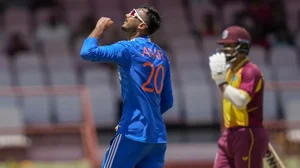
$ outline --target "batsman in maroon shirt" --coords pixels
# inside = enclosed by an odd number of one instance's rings
[[[219,149],[215,161],[214,168],[263,168],[263,159],[266,153],[268,146],[268,137],[262,123],[263,121],[263,103],[264,79],[262,74],[257,66],[248,60],[248,55],[250,48],[250,43],[251,39],[249,33],[243,28],[237,26],[233,26],[223,30],[222,38],[218,43],[224,46],[220,51],[209,58],[210,62],[210,67],[212,78],[220,89],[223,96],[223,115],[225,130],[218,143]]]

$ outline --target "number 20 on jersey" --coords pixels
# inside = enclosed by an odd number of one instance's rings
[[[154,91],[158,94],[160,94],[162,92],[164,80],[165,74],[165,70],[163,66],[161,65],[157,66],[159,67],[154,67],[154,66],[151,62],[147,62],[143,64],[143,67],[150,67],[151,69],[150,75],[149,76],[147,80],[147,81],[142,84],[142,89],[147,92],[154,92]],[[148,85],[152,82],[153,79],[154,81],[154,88],[152,88]],[[160,73],[161,73],[162,77],[161,76],[161,81],[157,81]],[[157,86],[157,82],[160,82],[160,87]]]

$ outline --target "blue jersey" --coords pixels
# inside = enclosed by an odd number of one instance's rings
[[[167,143],[166,127],[165,126],[162,115],[173,106],[173,94],[172,90],[170,66],[168,58],[163,50],[146,36],[147,37],[139,37],[129,41],[120,41],[111,45],[103,46],[98,46],[98,42],[96,38],[88,38],[85,40],[80,54],[82,59],[95,62],[112,62],[118,64],[123,102],[122,116],[119,125],[118,132],[124,135],[128,138],[136,141],[150,143]]]

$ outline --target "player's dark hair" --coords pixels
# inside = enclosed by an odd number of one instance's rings
[[[147,20],[145,22],[147,23],[148,27],[148,35],[150,35],[157,31],[160,27],[161,21],[161,17],[157,9],[154,8],[154,7],[147,4],[144,4],[139,7],[141,8],[147,9],[146,16],[147,14]]]

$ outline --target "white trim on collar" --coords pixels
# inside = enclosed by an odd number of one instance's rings
[[[129,41],[134,41],[139,38],[145,39],[146,40],[147,39],[150,43],[151,41],[151,40],[149,36],[145,36],[147,37],[138,37],[131,40]]]

